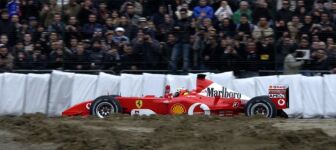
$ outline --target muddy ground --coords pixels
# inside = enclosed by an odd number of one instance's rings
[[[106,149],[110,150],[115,149],[160,149],[164,150],[175,149],[202,149],[239,150],[243,149],[256,150],[275,150],[279,149],[284,150],[304,149],[311,150],[336,150],[336,120],[332,119],[328,120],[314,119],[310,120],[288,119],[267,119],[259,117],[249,118],[243,116],[231,117],[233,118],[194,116],[169,116],[133,117],[126,115],[115,115],[107,119],[99,119],[92,117],[87,118],[79,117],[55,118],[49,118],[39,114],[37,115],[28,115],[20,117],[0,117],[0,149],[13,150],[27,150],[31,149],[46,150],[79,150]]]

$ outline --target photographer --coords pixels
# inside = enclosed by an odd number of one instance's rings
[[[231,71],[231,70],[235,71],[240,69],[240,63],[239,63],[242,59],[238,54],[236,49],[231,45],[228,45],[224,50],[220,59],[221,61],[222,66],[221,69],[223,71]],[[222,39],[221,44],[225,43]],[[220,45],[223,46],[225,45]]]
[[[303,66],[304,62],[303,60],[298,60],[295,58],[299,55],[298,54],[295,47],[292,47],[289,51],[289,55],[288,53],[284,60],[284,73],[285,75],[292,74],[297,74],[299,73],[302,66]]]
[[[144,64],[143,63],[143,68],[146,69],[155,69],[158,63],[160,43],[155,39],[151,36],[149,32],[144,32],[142,38],[137,38],[137,39],[134,45],[134,49],[136,53],[142,55]]]

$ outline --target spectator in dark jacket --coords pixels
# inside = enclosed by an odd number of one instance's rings
[[[97,14],[97,10],[94,8],[91,0],[84,0],[84,2],[79,12],[77,17],[79,21],[79,23],[83,25],[83,24],[90,23],[89,19],[89,15],[94,14],[96,15]]]
[[[161,51],[160,68],[166,68],[169,66],[165,65],[169,63],[173,47],[175,45],[176,39],[176,38],[173,33],[168,33],[167,38],[168,39],[164,42],[159,43],[161,44]]]
[[[65,28],[66,26],[64,22],[62,22],[61,18],[62,20],[61,14],[57,13],[54,15],[54,19],[53,21],[48,27],[48,31],[51,32],[55,32],[62,35],[65,32],[66,28]]]
[[[59,41],[57,42],[53,42],[51,46],[52,50],[49,56],[49,69],[58,69],[62,70],[64,69],[68,69],[69,67],[67,63],[68,63],[70,58],[70,54],[63,49]]]
[[[32,69],[40,70],[47,69],[47,57],[45,53],[44,54],[44,49],[42,45],[38,43],[36,43],[34,47],[34,50],[32,54],[28,56],[29,62],[31,65]]]
[[[7,47],[1,45],[0,48],[0,70],[1,72],[5,71],[9,71],[13,68],[13,64],[14,58],[8,51]]]
[[[138,26],[135,25],[131,23],[129,19],[125,16],[121,16],[120,19],[120,27],[123,27],[125,30],[124,36],[125,34],[131,41],[137,34],[138,30]]]
[[[243,70],[245,70],[244,77],[249,77],[258,76],[258,71],[259,67],[258,62],[259,58],[257,50],[256,43],[252,42],[248,42],[246,46],[245,52],[246,50],[246,55],[244,59],[243,58],[243,62],[244,60],[243,67],[244,65]]]
[[[20,51],[18,52],[17,52],[15,57],[14,60],[14,69],[31,69],[30,63],[31,63],[27,56],[27,55],[24,51]]]
[[[72,37],[79,37],[81,34],[81,29],[79,23],[78,25],[78,21],[76,17],[72,16],[70,16],[67,23],[65,27],[65,41],[69,41]]]
[[[112,47],[105,52],[103,58],[103,69],[117,70],[120,69],[120,55],[118,51],[118,47],[116,46],[114,46]]]
[[[284,20],[286,22],[290,21],[292,17],[293,13],[289,8],[290,3],[289,2],[288,0],[283,0],[282,4],[282,8],[276,12],[276,18],[277,22],[279,20]]]
[[[221,23],[220,23],[218,27],[219,29],[220,34],[222,34],[222,36],[228,36],[233,37],[235,36],[236,26],[230,19],[226,18],[225,17]]]
[[[39,9],[36,4],[35,5],[33,1],[35,0],[27,0],[25,1],[21,1],[21,7],[20,5],[21,11],[21,16],[22,14],[21,18],[24,19],[28,20],[29,18],[30,17],[35,16],[33,17],[38,17],[39,15]]]
[[[275,52],[273,43],[274,43],[273,39],[270,35],[270,37],[266,37],[257,43],[257,46],[256,44],[258,51],[259,62],[260,66],[259,69],[264,70],[274,70],[274,56]]]
[[[159,60],[158,59],[160,54],[159,53],[160,43],[149,34],[151,33],[145,32],[144,33],[143,38],[138,38],[134,45],[134,49],[137,54],[142,55],[143,61],[143,68],[148,69],[155,69],[158,64]]]
[[[17,37],[16,38],[17,33],[16,31],[16,27],[9,19],[9,15],[7,11],[2,11],[1,15],[0,26],[0,34],[4,34],[8,35],[9,41],[9,45],[13,46],[15,44],[14,42],[16,41]]]
[[[160,24],[163,24],[165,20],[165,16],[166,12],[167,11],[165,6],[161,5],[158,10],[158,12],[153,15],[152,18],[153,22],[157,28]]]
[[[89,59],[89,54],[85,49],[83,44],[81,43],[79,43],[76,48],[75,51],[71,57],[71,69],[78,70],[86,70],[90,68]]]
[[[124,44],[122,48],[123,54],[121,56],[121,68],[128,70],[136,70],[141,69],[140,64],[141,66],[141,56],[135,53],[131,45],[129,44]]]
[[[311,70],[327,70],[329,69],[328,58],[328,57],[325,50],[321,49],[319,49],[312,53],[312,59]]]
[[[241,17],[240,23],[238,24],[236,28],[237,28],[237,32],[240,33],[242,33],[246,35],[250,35],[253,31],[254,27],[255,26],[248,21],[248,17],[247,16],[243,14]]]
[[[131,4],[127,4],[126,7],[126,13],[124,14],[133,25],[137,25],[139,20],[140,16],[135,13],[135,7],[134,5],[130,3]]]
[[[220,59],[221,63],[221,70],[226,71],[236,71],[240,69],[239,63],[240,65],[241,58],[238,54],[236,50],[233,46],[229,45],[224,49],[224,52],[222,54]]]
[[[267,2],[260,2],[258,3],[257,3],[255,8],[254,9],[252,13],[253,23],[256,24],[257,24],[258,21],[260,17],[264,17],[268,20],[272,19],[271,13],[272,14],[270,11],[270,7],[269,9],[268,6]]]
[[[99,28],[101,29],[104,27],[101,24],[97,23],[97,18],[95,14],[90,14],[89,17],[89,22],[83,26],[82,31],[85,38],[91,38],[93,33],[94,33],[95,29]]]
[[[94,41],[92,45],[91,53],[89,54],[90,66],[91,69],[101,69],[103,66],[102,62],[103,60],[103,53],[101,45],[101,41]]]
[[[176,72],[177,68],[177,64],[182,53],[183,59],[183,68],[184,72],[187,72],[189,68],[189,61],[190,45],[189,41],[191,32],[191,22],[190,18],[187,17],[187,10],[185,9],[180,9],[181,19],[176,22],[174,29],[175,33],[176,33],[177,41],[174,46],[172,51],[170,65],[172,72]]]
[[[219,46],[217,42],[217,40],[215,36],[209,36],[207,39],[204,51],[201,52],[201,59],[203,63],[204,66],[205,67],[200,69],[215,69],[216,67],[216,63],[214,62],[218,60],[218,55],[222,54],[219,52],[217,52],[218,48],[217,47]]]

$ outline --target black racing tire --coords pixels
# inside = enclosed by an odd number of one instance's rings
[[[116,100],[117,95],[112,95],[108,96],[101,96],[95,99],[92,103],[90,107],[90,114],[94,116],[96,116],[100,118],[105,118],[111,115],[112,114],[118,113],[122,113],[122,108],[118,100]]]
[[[270,100],[268,96],[257,96],[259,97],[255,97],[248,101],[244,109],[245,115],[251,117],[249,116],[261,115],[270,118],[274,118],[277,116],[277,112],[276,105]]]

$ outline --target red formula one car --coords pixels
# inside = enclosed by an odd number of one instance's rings
[[[168,115],[166,114],[177,115],[185,114],[192,115],[211,115],[230,116],[245,112],[246,116],[261,115],[272,118],[278,116],[287,117],[283,110],[289,107],[289,98],[288,87],[284,86],[269,86],[269,96],[259,96],[252,98],[250,98],[238,92],[236,92],[206,79],[204,75],[197,75],[197,89],[192,91],[184,90],[179,90],[173,94],[170,93],[169,86],[166,87],[166,94],[162,97],[157,97],[149,95],[142,97],[103,96],[98,97],[94,100],[87,101],[76,105],[66,110],[61,114],[64,116],[82,116],[95,115],[103,119],[113,113],[125,113],[133,115],[151,115],[155,114]]]

